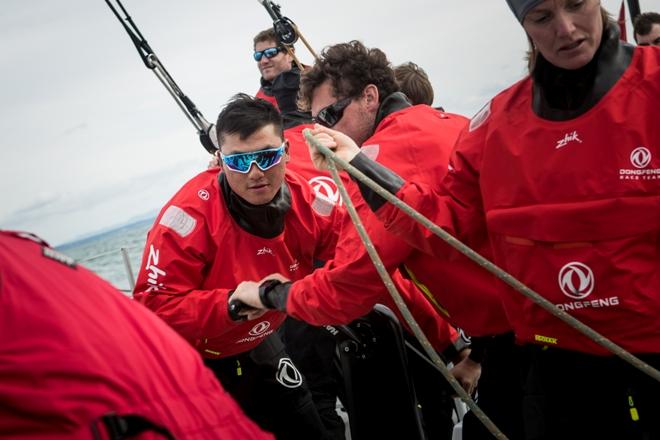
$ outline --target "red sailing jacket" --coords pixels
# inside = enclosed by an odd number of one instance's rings
[[[289,142],[289,150],[290,160],[287,165],[287,168],[296,172],[306,179],[315,192],[319,194],[338,206],[342,206],[341,198],[338,190],[329,172],[316,169],[310,157],[309,150],[302,132],[307,128],[313,128],[314,124],[301,124],[284,131],[284,136]],[[345,172],[340,172],[340,176],[346,186],[350,180]]]
[[[183,336],[207,358],[225,357],[250,350],[278,328],[286,316],[282,312],[270,311],[257,320],[237,322],[232,321],[227,312],[228,293],[244,280],[259,280],[272,273],[280,273],[292,280],[297,280],[311,272],[314,259],[326,260],[332,256],[337,239],[339,215],[332,205],[316,197],[303,179],[295,173],[287,171],[285,180],[292,197],[290,212],[286,216],[284,232],[273,239],[260,238],[245,231],[234,221],[226,207],[218,181],[218,169],[205,171],[191,180],[165,205],[148,236],[134,296],[154,311]]]
[[[588,112],[573,120],[557,122],[540,119],[533,113],[531,103],[531,80],[527,78],[498,95],[473,120],[458,142],[451,164],[453,168],[439,193],[426,185],[405,184],[397,194],[405,201],[459,237],[467,237],[487,226],[496,263],[553,303],[631,352],[660,352],[660,137],[657,112],[660,107],[660,51],[654,48],[636,48],[630,65],[608,94]],[[608,354],[605,350],[538,307],[518,293],[506,290],[505,294],[506,308],[518,338],[524,342],[545,344],[597,354]],[[421,248],[432,252],[438,241],[387,203],[377,212],[389,229],[400,233]]]
[[[275,108],[279,110],[279,108],[275,96],[266,94],[263,88],[260,88],[254,97],[259,98],[265,100],[271,103]]]
[[[285,130],[284,135],[289,141],[289,148],[290,160],[287,165],[288,169],[294,170],[307,179],[310,185],[320,198],[328,200],[336,205],[339,209],[343,209],[342,201],[337,188],[329,172],[317,170],[310,159],[309,150],[302,133],[305,128],[312,128],[313,124],[304,124]],[[428,336],[436,349],[442,351],[459,337],[458,333],[445,321],[437,317],[433,309],[415,290],[409,281],[402,279],[400,275],[395,275],[395,281],[400,289],[408,298],[410,303],[415,304],[412,308],[415,318]],[[379,302],[387,304],[399,318],[402,323],[403,319],[397,307],[388,295]],[[339,172],[345,186],[350,184],[350,180],[345,172]],[[372,285],[382,293],[383,285],[378,278]],[[365,312],[359,315],[354,315],[353,320],[367,313],[375,303],[366,304]],[[330,324],[345,323],[342,318],[340,321],[332,320],[325,322]],[[345,227],[354,228],[349,219],[345,218],[346,223]],[[365,280],[357,279],[353,282],[361,285]],[[355,295],[356,289],[354,285],[351,295]],[[372,266],[371,261],[366,261],[367,265]]]
[[[436,317],[438,311],[454,324],[475,335],[501,333],[510,329],[490,277],[469,261],[432,258],[412,248],[402,240],[385,230],[360,196],[358,186],[351,183],[348,188],[357,209],[385,265],[391,272],[404,263],[406,275],[410,275],[427,295],[430,302],[412,285],[396,271],[394,278],[411,307],[420,315],[429,314],[428,325],[435,321],[444,322]],[[287,307],[288,312],[294,316],[312,323],[348,322],[370,310],[374,303],[381,302],[391,306],[388,293],[384,295],[381,282],[350,220],[347,216],[334,259],[324,271],[318,271],[291,286]],[[440,112],[427,106],[413,106],[389,114],[379,123],[373,136],[364,143],[361,151],[404,176],[409,176],[431,184],[439,184],[441,177],[445,174],[450,151],[460,131],[467,124],[465,117]],[[474,301],[484,301],[485,305],[478,307]],[[489,320],[483,322],[484,314]]]
[[[141,416],[168,430],[178,439],[272,439],[246,417],[192,348],[177,334],[148,310],[123,295],[103,280],[33,236],[0,231],[0,437],[16,439],[92,439],[92,424],[98,429],[102,439],[109,438],[98,418],[109,413]],[[152,432],[131,438],[152,439],[163,437]]]

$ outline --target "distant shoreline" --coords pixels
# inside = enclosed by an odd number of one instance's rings
[[[103,237],[117,232],[123,229],[131,228],[143,224],[154,222],[156,215],[152,216],[154,217],[145,218],[133,221],[117,226],[107,228],[93,232],[65,243],[55,246],[59,250],[64,250],[81,245],[87,242],[97,240]]]

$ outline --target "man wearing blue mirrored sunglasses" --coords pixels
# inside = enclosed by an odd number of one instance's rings
[[[288,146],[283,134],[282,116],[269,102],[238,94],[220,113],[216,126],[221,157],[220,168],[209,169],[190,180],[163,208],[148,236],[134,297],[151,309],[176,330],[198,350],[209,367],[250,418],[278,439],[326,439],[326,431],[310,394],[307,381],[287,352],[277,331],[287,316],[279,311],[250,313],[251,321],[247,321],[229,305],[233,293],[273,273],[286,273],[292,279],[299,279],[313,271],[314,260],[329,260],[333,254],[342,218],[332,203],[317,196],[304,178],[287,170]]]

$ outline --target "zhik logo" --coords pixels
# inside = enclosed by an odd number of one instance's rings
[[[555,149],[556,148],[557,149],[561,148],[565,146],[569,143],[575,141],[582,144],[582,140],[580,140],[577,131],[573,131],[572,133],[568,133],[564,135],[564,138],[557,141]]]
[[[270,255],[274,255],[273,250],[265,246],[257,250],[257,255],[264,255],[268,254]]]
[[[291,359],[284,357],[279,360],[278,369],[276,375],[276,379],[279,383],[285,387],[290,388],[296,388],[302,385],[303,379],[301,374],[294,365]]]
[[[560,288],[565,295],[574,299],[583,299],[590,295],[594,288],[595,281],[592,270],[584,264],[579,262],[570,262],[561,268],[558,278]]]
[[[145,268],[145,270],[148,271],[147,276],[147,282],[149,285],[146,291],[146,293],[154,291],[158,292],[164,287],[164,283],[160,282],[160,277],[165,276],[166,272],[158,267],[159,261],[159,250],[155,248],[152,243],[149,248],[149,252]]]

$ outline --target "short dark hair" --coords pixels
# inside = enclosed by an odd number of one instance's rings
[[[268,101],[241,93],[233,96],[219,114],[215,128],[218,141],[218,145],[222,146],[224,140],[224,136],[229,135],[237,134],[241,140],[244,140],[260,129],[270,124],[274,125],[275,130],[283,139],[283,124],[282,117],[278,110]]]
[[[404,93],[414,105],[422,104],[433,105],[434,93],[433,88],[426,72],[414,62],[408,62],[394,67],[395,78],[399,86],[400,91]]]
[[[309,110],[313,91],[327,80],[330,80],[335,96],[342,98],[354,98],[360,96],[366,86],[373,83],[378,89],[380,100],[399,90],[391,65],[386,56],[379,48],[366,48],[361,42],[353,40],[347,43],[336,44],[325,48],[312,68],[304,72],[301,78],[299,97],[299,107],[304,110]]]
[[[256,48],[256,44],[263,41],[274,41],[279,46],[279,40],[277,35],[273,28],[271,27],[260,32],[254,37],[253,42],[253,48]]]
[[[634,21],[634,38],[637,43],[637,35],[643,36],[649,34],[653,25],[656,24],[660,24],[660,14],[655,12],[646,12],[648,13],[643,13],[637,16]]]

